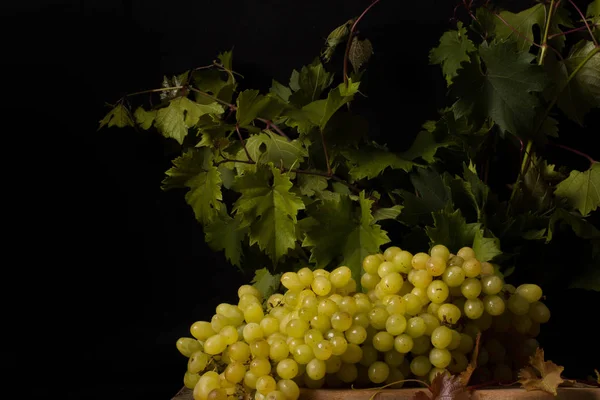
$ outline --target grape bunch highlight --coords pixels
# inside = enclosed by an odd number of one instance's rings
[[[393,245],[380,254],[369,255],[362,261],[363,272],[360,278],[361,293],[349,267],[341,266],[331,271],[306,268],[281,275],[281,284],[287,290],[264,299],[260,291],[249,285],[239,287],[237,304],[219,304],[211,321],[196,321],[190,328],[192,337],[179,338],[176,348],[189,359],[183,385],[193,390],[194,400],[234,400],[252,398],[259,400],[297,400],[301,388],[323,388],[377,387],[389,384],[391,388],[400,388],[408,378],[431,382],[437,374],[459,374],[467,368],[476,346],[476,337],[482,333],[473,381],[511,382],[517,379],[516,374],[538,347],[537,337],[541,325],[550,319],[550,311],[542,301],[542,289],[534,284],[524,284],[517,287],[507,284],[491,263],[478,261],[473,248],[465,247],[452,254],[444,245],[436,245],[428,252],[411,253]]]

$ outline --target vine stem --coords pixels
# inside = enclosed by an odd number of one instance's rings
[[[551,39],[560,36],[566,35],[584,30],[586,30],[589,28],[586,26],[579,26],[581,27],[571,29],[566,31],[553,34],[548,36],[548,39]],[[599,24],[593,24],[594,28],[595,27],[599,26]]]
[[[348,37],[348,40],[346,46],[343,63],[343,76],[346,87],[348,86],[348,68],[349,54],[353,38],[356,28],[358,24],[361,20],[373,6],[380,2],[380,0],[373,0],[371,4],[362,12],[360,16],[356,19],[351,27]]]
[[[241,134],[238,123],[235,127],[239,139],[242,144],[244,150],[249,162],[255,163],[254,162],[249,153],[246,147],[245,142]]]
[[[596,47],[596,49],[599,45],[589,25],[585,16],[579,8],[574,2],[573,0],[568,0],[573,7],[574,7],[581,17],[587,29],[588,30],[592,40]]]
[[[557,147],[566,150],[583,157],[587,159],[590,163],[591,164],[593,164],[597,162],[596,160],[587,154],[583,152],[565,145],[560,144],[556,143],[550,143],[551,146]]]

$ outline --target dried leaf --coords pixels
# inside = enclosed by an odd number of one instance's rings
[[[467,400],[472,398],[466,387],[462,382],[460,378],[454,375],[446,374],[438,374],[433,380],[429,389],[433,397],[429,397],[425,392],[421,391],[417,392],[413,398],[413,400]]]
[[[557,394],[557,387],[565,380],[560,376],[564,369],[564,367],[557,365],[551,361],[544,361],[544,350],[537,347],[535,355],[530,357],[529,361],[530,365],[521,369],[519,372],[519,382],[527,391],[534,390],[541,390],[554,395],[555,397]]]
[[[371,43],[368,39],[360,40],[355,36],[352,41],[349,53],[349,58],[355,72],[358,72],[363,65],[367,62],[373,53],[373,48]]]
[[[459,376],[459,378],[463,386],[467,386],[471,377],[477,366],[477,362],[480,345],[481,336],[481,332],[479,332],[476,337],[475,343],[474,345],[474,349],[472,353],[471,359],[467,367]]]

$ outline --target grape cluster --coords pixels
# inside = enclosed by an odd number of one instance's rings
[[[211,321],[195,321],[190,330],[193,338],[180,338],[177,343],[178,350],[189,359],[184,379],[185,386],[193,390],[194,400],[232,400],[251,395],[258,400],[297,400],[300,387],[314,388],[365,387],[396,383],[389,387],[400,388],[407,377],[431,381],[438,373],[458,374],[467,368],[479,333],[483,332],[474,379],[482,380],[513,381],[518,369],[536,349],[539,326],[549,320],[550,312],[542,302],[542,289],[532,283],[515,287],[505,282],[492,264],[478,261],[472,248],[465,247],[452,254],[444,245],[435,245],[430,251],[413,254],[394,245],[381,254],[368,255],[363,261],[362,291],[357,291],[357,284],[349,267],[341,266],[331,271],[305,268],[281,275],[281,283],[287,291],[271,295],[266,301],[255,287],[246,284],[238,289],[238,305],[219,304]]]

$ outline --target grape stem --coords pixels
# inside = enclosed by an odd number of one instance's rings
[[[236,124],[235,128],[239,139],[242,144],[243,148],[245,152],[249,162],[254,163],[246,147],[245,142],[242,136],[239,128],[239,124]]]
[[[583,152],[561,144],[555,143],[548,143],[552,146],[564,149],[585,158],[592,164],[596,163],[597,161],[587,154]]]
[[[352,25],[349,33],[344,55],[343,66],[343,76],[346,87],[348,87],[348,67],[349,55],[352,43],[356,28],[361,19],[364,17],[373,6],[380,2],[380,0],[373,0],[372,2],[361,14],[354,22]]]
[[[599,45],[591,29],[585,16],[579,8],[574,2],[573,0],[568,0],[569,2],[576,10],[581,17],[587,29],[596,48],[598,48]]]

